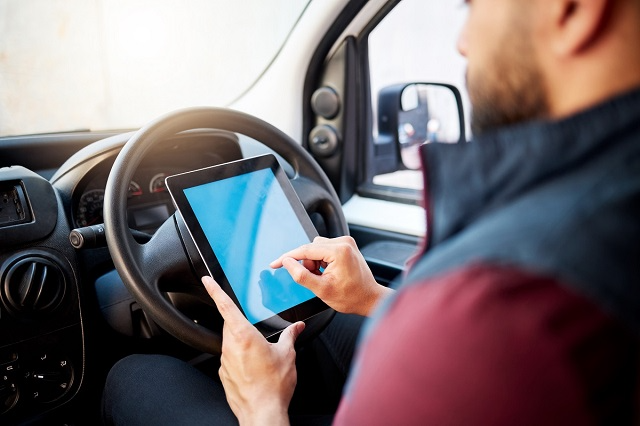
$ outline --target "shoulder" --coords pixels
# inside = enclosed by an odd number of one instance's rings
[[[593,419],[605,420],[612,414],[625,412],[633,384],[628,368],[634,363],[635,338],[591,303],[552,279],[512,268],[489,265],[472,265],[401,289],[366,338],[358,356],[356,372],[349,385],[349,391],[341,407],[339,419],[349,413],[362,415],[359,404],[366,400],[369,407],[374,406],[382,411],[364,410],[379,420],[383,414],[405,416],[392,419],[397,423],[431,420],[435,423],[460,424],[477,423],[478,415],[492,424],[534,423],[539,424],[587,424]]]

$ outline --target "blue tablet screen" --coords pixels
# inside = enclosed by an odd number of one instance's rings
[[[273,271],[268,264],[285,252],[309,242],[309,238],[304,230],[271,169],[267,168],[185,189],[184,193],[240,304],[250,322],[255,324],[314,297],[311,291],[295,283],[284,267]]]

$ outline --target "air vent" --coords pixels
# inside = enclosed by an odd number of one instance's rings
[[[50,313],[58,307],[63,298],[66,287],[64,274],[59,266],[53,261],[41,257],[31,256],[19,260],[8,267],[3,280],[3,298],[8,308],[15,313],[34,315]]]

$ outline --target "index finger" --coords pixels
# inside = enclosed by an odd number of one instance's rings
[[[323,261],[327,263],[332,263],[334,252],[329,247],[323,244],[315,243],[310,243],[301,246],[288,252],[283,254],[277,259],[270,263],[270,268],[278,268],[282,267],[282,260],[289,257],[298,260],[304,260]]]
[[[201,280],[207,291],[215,303],[219,312],[227,325],[233,326],[239,324],[249,324],[248,320],[247,320],[234,302],[213,278],[209,276],[203,276]]]

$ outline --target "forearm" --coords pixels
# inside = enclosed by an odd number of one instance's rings
[[[249,412],[238,416],[239,424],[242,426],[263,426],[267,425],[272,426],[289,426],[289,419],[286,407],[275,406],[271,407],[267,406],[263,406]]]
[[[366,302],[361,305],[361,309],[357,313],[363,316],[370,316],[381,301],[388,297],[396,291],[384,285],[378,284],[374,287],[373,287],[371,292],[368,296],[365,301]]]

